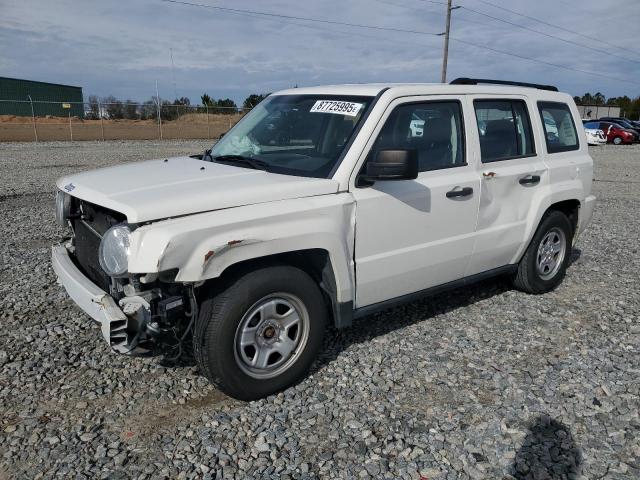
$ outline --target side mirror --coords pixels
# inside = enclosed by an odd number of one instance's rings
[[[418,174],[418,155],[416,150],[381,149],[376,151],[373,159],[367,163],[366,174],[364,180],[370,181],[383,180],[409,180],[417,178]]]

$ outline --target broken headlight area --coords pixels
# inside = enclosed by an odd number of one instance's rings
[[[103,235],[99,246],[98,255],[99,264],[105,273],[112,277],[119,277],[125,275],[128,270],[128,266],[130,250],[130,242],[131,230],[127,224],[120,224],[110,228]]]
[[[66,247],[72,261],[84,276],[108,295],[115,304],[107,302],[115,308],[109,308],[108,320],[102,322],[102,334],[114,351],[131,355],[152,354],[165,352],[167,357],[172,358],[180,353],[197,311],[193,286],[175,282],[177,270],[141,275],[127,274],[129,257],[130,234],[137,227],[127,223],[125,216],[121,213],[72,197],[68,213],[63,200],[69,195],[62,193],[60,204],[61,215],[71,226],[72,236]]]
[[[117,303],[127,320],[113,322],[109,329],[107,340],[114,351],[131,355],[151,355],[160,354],[171,360],[178,358],[183,351],[183,346],[188,339],[198,309],[193,285],[172,283],[166,280],[172,280],[177,272],[170,271],[159,274],[149,274],[145,276],[130,276],[126,278],[111,278],[110,295]],[[104,327],[103,334],[107,337]]]
[[[67,220],[71,217],[72,201],[72,197],[65,192],[61,190],[57,190],[55,198],[55,215],[56,221],[58,225],[63,227],[67,226]]]

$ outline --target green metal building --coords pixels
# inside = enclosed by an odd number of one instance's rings
[[[12,78],[0,77],[0,115],[32,116],[30,97],[33,102],[33,108],[36,116],[47,116],[66,117],[70,115],[81,118],[83,117],[83,96],[81,87]]]

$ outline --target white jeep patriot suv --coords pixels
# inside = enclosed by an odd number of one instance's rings
[[[53,267],[59,279],[78,306],[100,323],[103,336],[114,351],[129,354],[148,352],[164,344],[166,356],[177,357],[192,341],[193,354],[201,371],[223,391],[239,399],[256,399],[286,388],[304,375],[318,352],[326,326],[349,327],[355,318],[422,296],[496,275],[510,275],[516,287],[528,293],[545,293],[563,280],[573,244],[591,219],[596,197],[591,194],[592,164],[579,114],[571,97],[550,86],[464,78],[448,84],[350,85],[291,89],[270,95],[202,155],[161,159],[102,169],[59,179],[56,201],[56,219],[71,228],[71,237],[53,248]]]

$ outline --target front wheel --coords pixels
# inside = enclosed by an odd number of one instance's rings
[[[616,145],[621,145],[623,143],[623,139],[621,137],[617,136],[618,137],[614,137],[613,142]]]
[[[233,397],[244,400],[258,399],[286,388],[304,376],[311,365],[322,343],[327,314],[327,309],[320,291],[313,279],[300,269],[288,266],[272,266],[258,269],[245,274],[228,283],[221,291],[212,295],[203,302],[194,333],[194,349],[196,360],[202,372],[221,390]]]
[[[518,265],[518,269],[514,279],[514,285],[520,290],[534,294],[544,293],[554,289],[562,282],[568,265],[572,244],[573,228],[567,216],[558,211],[551,211],[544,215],[530,244]]]

